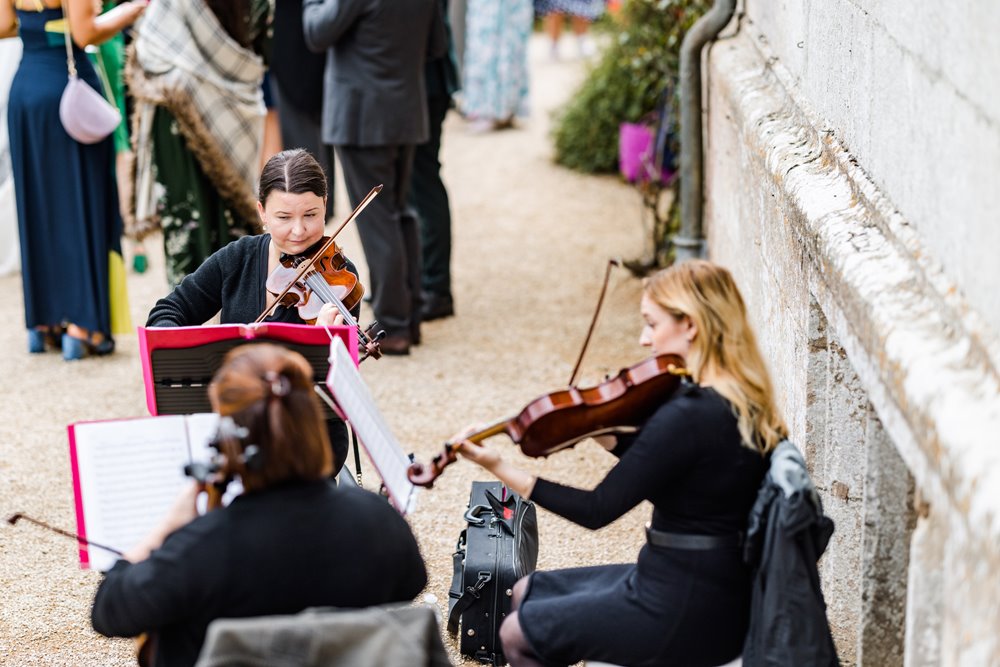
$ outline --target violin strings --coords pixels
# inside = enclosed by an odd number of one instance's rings
[[[367,343],[368,339],[358,323],[346,308],[345,304],[340,300],[322,277],[314,273],[306,278],[306,283],[320,298],[325,303],[331,303],[336,306],[347,324],[357,330],[360,339],[363,343]],[[328,336],[332,337],[331,331],[327,330]]]

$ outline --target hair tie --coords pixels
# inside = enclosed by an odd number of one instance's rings
[[[264,377],[268,390],[270,396],[275,397],[283,397],[290,393],[292,388],[292,383],[286,375],[273,371],[268,371]]]

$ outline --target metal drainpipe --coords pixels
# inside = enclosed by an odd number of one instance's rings
[[[703,163],[702,96],[701,59],[702,48],[714,39],[729,22],[735,12],[736,0],[716,0],[712,8],[687,31],[681,46],[679,81],[681,94],[680,109],[681,148],[680,153],[680,205],[681,225],[679,233],[672,238],[677,262],[704,256],[703,219]]]

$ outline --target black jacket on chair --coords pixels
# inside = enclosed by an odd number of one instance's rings
[[[802,455],[789,441],[782,441],[772,454],[770,466],[750,515],[743,558],[754,571],[750,623],[742,655],[743,667],[777,667],[806,665],[824,667],[839,664],[826,615],[826,607],[820,584],[817,562],[827,545],[834,529],[832,520],[823,515],[820,499],[808,475]]]

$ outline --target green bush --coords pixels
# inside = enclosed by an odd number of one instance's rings
[[[621,122],[639,122],[656,111],[664,91],[669,84],[675,91],[678,74],[680,46],[685,32],[711,5],[711,0],[625,0],[619,20],[609,26],[611,42],[576,94],[558,116],[553,131],[557,162],[570,168],[588,173],[617,171],[618,161],[618,129]],[[672,101],[676,119],[677,100],[675,95]]]

